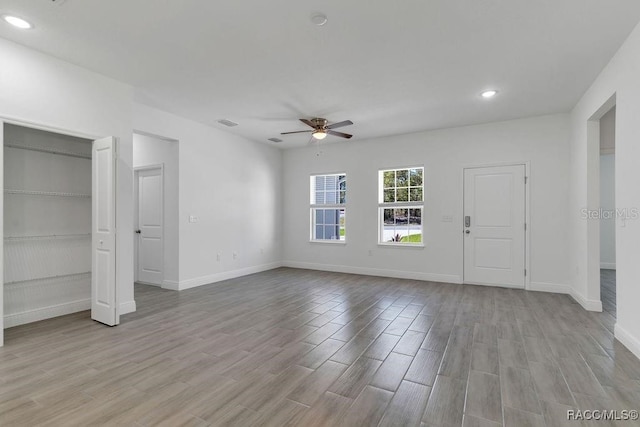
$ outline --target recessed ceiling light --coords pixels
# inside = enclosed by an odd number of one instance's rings
[[[23,29],[32,29],[33,25],[27,21],[21,18],[11,15],[2,15],[2,18],[8,23],[18,28]]]
[[[318,26],[322,26],[326,24],[328,20],[327,16],[321,13],[315,13],[310,18],[312,23]]]
[[[494,97],[499,92],[496,90],[487,90],[483,92],[482,91],[481,95],[483,98],[488,99]]]

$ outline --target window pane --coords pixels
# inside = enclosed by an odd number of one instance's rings
[[[387,203],[391,203],[395,202],[395,189],[391,188],[393,189],[387,189],[383,190],[384,192],[384,202]]]
[[[325,202],[324,192],[322,191],[316,191],[315,194],[315,204],[324,204]]]
[[[422,168],[419,168],[415,169],[411,169],[410,172],[410,186],[422,186],[423,180],[423,170]]]
[[[323,226],[319,225],[315,227],[315,234],[314,238],[320,240],[324,238],[323,231]]]
[[[395,187],[395,171],[385,171],[383,174],[383,188],[391,188]]]
[[[408,170],[399,170],[397,171],[396,172],[396,186],[399,187],[409,187]]]
[[[422,223],[422,214],[421,209],[409,209],[409,225],[421,225]]]
[[[394,216],[395,214],[395,223],[396,225],[400,225],[407,224],[408,222],[408,210],[406,209],[395,209]]]
[[[339,234],[338,226],[332,225],[334,226],[324,226],[324,239],[327,240],[337,240],[338,238],[338,232]]]
[[[330,224],[335,225],[339,224],[340,212],[340,210],[334,209],[332,210],[327,210],[325,213],[325,224]]]
[[[397,201],[400,202],[405,202],[409,201],[409,192],[408,188],[398,188],[397,191]]]
[[[339,203],[342,204],[346,203],[346,191],[340,191],[340,199]]]
[[[423,201],[423,192],[422,188],[411,188],[410,191],[410,201],[416,201],[420,202]]]
[[[345,175],[341,175],[339,179],[339,189],[342,190],[346,190],[346,177]]]
[[[314,212],[316,213],[316,218],[315,223],[318,224],[324,224],[324,212],[322,209],[318,209]]]
[[[384,209],[383,212],[383,220],[384,224],[392,225],[395,223],[394,216],[394,210],[392,209]]]

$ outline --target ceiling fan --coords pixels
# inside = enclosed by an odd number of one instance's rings
[[[328,120],[321,118],[313,118],[311,119],[300,119],[300,121],[311,127],[312,130],[285,132],[280,135],[284,135],[302,133],[312,133],[312,137],[318,140],[322,140],[328,135],[337,136],[343,138],[350,139],[352,135],[345,133],[334,131],[334,129],[354,124],[349,120],[331,124],[328,124]]]

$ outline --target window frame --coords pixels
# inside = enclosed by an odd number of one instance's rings
[[[378,246],[403,247],[409,247],[420,248],[425,246],[424,233],[424,225],[425,187],[424,183],[425,179],[425,169],[424,165],[414,165],[408,166],[391,167],[378,170]],[[385,209],[420,209],[420,228],[421,242],[393,242],[384,240],[384,213]],[[384,179],[385,172],[408,171],[408,184],[407,188],[408,198],[410,199],[411,190],[410,179],[410,170],[419,168],[422,172],[422,181],[420,186],[422,195],[421,201],[403,201],[385,202],[384,197],[385,192]],[[397,189],[402,187],[393,186],[397,197]]]
[[[310,213],[309,222],[310,228],[309,243],[334,244],[346,244],[347,238],[346,216],[347,206],[346,196],[347,192],[346,182],[347,182],[347,172],[333,172],[331,173],[319,173],[311,174],[309,183],[310,187]],[[338,222],[338,239],[316,239],[316,212],[319,210],[339,210],[344,212],[342,216],[346,219],[343,225]],[[339,178],[336,189],[337,197],[337,203],[314,203],[318,201],[315,199],[317,190],[315,181],[317,177],[327,177],[330,176],[335,176],[339,177],[344,176],[345,190],[340,190],[339,186],[340,180]],[[340,203],[341,197],[341,191],[344,191],[344,201]],[[344,236],[339,235],[342,228],[344,231]],[[326,187],[322,191],[326,194]]]

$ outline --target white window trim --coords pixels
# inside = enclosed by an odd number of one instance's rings
[[[413,248],[425,248],[424,227],[424,166],[401,166],[399,167],[380,169],[378,172],[378,198],[378,246]],[[421,232],[422,240],[420,243],[408,242],[391,242],[383,241],[384,230],[383,215],[383,209],[421,209]],[[422,188],[423,200],[420,202],[383,202],[384,198],[384,186],[382,185],[384,172],[402,170],[409,170],[411,169],[422,169]]]
[[[314,211],[318,209],[326,209],[328,210],[333,209],[344,210],[346,217],[347,207],[347,203],[327,204],[316,204],[312,203],[315,196],[314,178],[320,176],[339,176],[344,175],[346,180],[347,172],[335,172],[333,173],[318,173],[310,175],[309,187],[310,193],[310,197],[309,238],[309,243],[332,244],[341,244],[343,245],[347,243],[347,236],[346,232],[347,230],[346,223],[344,228],[345,232],[345,240],[339,239],[314,239],[315,224]]]

